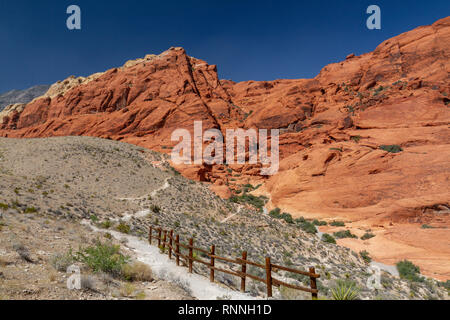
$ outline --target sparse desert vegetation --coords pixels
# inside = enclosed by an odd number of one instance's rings
[[[92,299],[147,299],[158,298],[146,285],[171,288],[166,294],[173,297],[190,297],[180,283],[172,287],[161,279],[149,281],[157,276],[139,263],[123,243],[114,239],[112,233],[140,238],[146,241],[149,225],[157,225],[179,234],[183,242],[193,236],[196,246],[206,249],[215,244],[217,253],[235,258],[241,256],[242,251],[248,251],[249,259],[263,263],[266,256],[271,256],[273,263],[306,270],[313,265],[321,276],[318,283],[321,297],[331,299],[335,282],[349,274],[347,281],[353,281],[359,289],[358,297],[362,299],[374,298],[377,294],[367,288],[367,257],[335,244],[333,235],[317,236],[317,226],[326,226],[325,222],[292,217],[289,213],[277,209],[265,215],[260,209],[267,199],[250,195],[257,187],[242,185],[239,199],[224,200],[213,194],[205,184],[193,182],[173,173],[162,155],[123,143],[93,138],[72,137],[31,140],[0,140],[2,155],[0,187],[5,191],[0,195],[1,233],[2,248],[9,248],[6,253],[0,252],[2,271],[6,278],[0,288],[2,295],[9,297],[83,298]],[[388,299],[410,298],[410,280],[396,278],[383,272],[384,283],[389,284],[384,297]],[[83,281],[86,290],[81,292],[68,292],[63,281],[66,269],[73,263],[79,264],[86,274]],[[426,282],[414,282],[414,297],[423,299],[431,297],[439,298],[446,289],[440,285],[430,285]],[[26,269],[34,269],[28,275],[44,279],[27,294],[23,294],[32,278],[22,278],[16,291],[11,284],[15,274]],[[239,289],[239,278],[217,273],[217,282],[231,288]],[[307,283],[308,277],[293,277],[279,270],[276,278],[299,285]],[[249,281],[248,293],[256,297],[264,296],[266,286]],[[276,298],[310,299],[310,295],[294,295],[283,289],[274,293]],[[103,234],[92,233],[87,226],[79,225],[83,221],[100,229]],[[199,265],[194,267],[194,272],[208,276],[208,270]],[[346,226],[340,220],[327,225]],[[151,161],[162,163],[157,169]],[[84,164],[84,170],[80,171],[80,163]],[[253,270],[257,276],[265,276]],[[33,237],[39,231],[40,237]],[[12,243],[10,237],[17,239]]]

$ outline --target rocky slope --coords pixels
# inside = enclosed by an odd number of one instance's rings
[[[28,89],[22,90],[14,90],[1,94],[0,95],[0,111],[2,111],[6,106],[14,104],[24,104],[28,103],[34,99],[41,96],[46,93],[50,86],[48,85],[37,85],[39,86],[34,86]]]
[[[268,209],[279,207],[297,217],[344,219],[353,232],[360,233],[371,229],[378,236],[367,241],[344,239],[339,242],[357,250],[364,248],[378,260],[391,264],[406,258],[420,265],[426,274],[444,280],[449,279],[450,239],[449,168],[450,72],[450,16],[429,26],[421,27],[383,42],[372,52],[359,56],[349,55],[345,61],[326,66],[315,79],[234,82],[218,79],[216,66],[188,56],[182,48],[173,48],[157,56],[151,55],[91,77],[89,81],[71,81],[54,95],[42,97],[24,106],[3,112],[0,137],[43,137],[73,135],[96,136],[130,143],[154,150],[168,153],[174,144],[169,138],[175,129],[185,128],[193,132],[193,121],[203,121],[203,129],[216,128],[224,132],[228,128],[280,128],[284,134],[280,137],[281,164],[279,173],[269,178],[260,177],[256,166],[189,166],[176,168],[187,177],[212,183],[216,192],[225,197],[229,196],[247,182],[263,185],[255,192],[269,197]],[[434,228],[422,229],[423,224]]]
[[[297,223],[287,223],[256,210],[248,204],[223,200],[210,191],[207,184],[186,179],[171,168],[163,155],[125,143],[86,137],[64,137],[39,139],[0,139],[0,261],[0,298],[98,299],[129,298],[121,295],[121,285],[128,286],[113,279],[106,283],[98,274],[92,274],[99,286],[81,293],[69,292],[65,287],[66,274],[52,267],[52,256],[93,243],[100,235],[85,225],[90,223],[103,231],[102,238],[118,231],[146,240],[149,225],[159,225],[180,235],[182,241],[194,236],[196,246],[207,248],[214,243],[217,247],[216,252],[223,256],[236,257],[244,250],[248,250],[250,260],[259,261],[270,255],[275,263],[302,269],[314,266],[321,277],[319,283],[320,297],[330,298],[330,290],[338,280],[353,281],[360,289],[360,299],[448,299],[447,292],[434,281],[410,282],[383,272],[381,280],[383,290],[373,291],[367,288],[368,264],[361,255],[344,247],[322,241],[317,235],[307,233]],[[134,283],[135,289],[146,293],[143,297],[172,299],[189,298],[189,294],[183,291],[184,286],[177,283],[170,285],[163,281],[153,283]],[[275,291],[277,299],[311,299],[309,295],[283,288]],[[217,272],[216,279],[226,287],[239,288],[240,279]],[[265,288],[263,284],[249,281],[248,293],[256,297],[264,297]],[[305,277],[293,277],[278,271],[277,278],[294,283],[307,285],[309,279]],[[208,276],[206,270],[197,265],[194,272]],[[32,262],[27,261],[19,254],[25,249]],[[252,274],[263,276],[260,269],[250,268]],[[120,244],[125,251],[128,245],[124,242]],[[231,266],[218,264],[224,269]]]

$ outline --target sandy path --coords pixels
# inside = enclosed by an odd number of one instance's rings
[[[167,281],[177,284],[182,283],[191,290],[194,297],[200,300],[216,300],[220,298],[226,297],[232,300],[254,300],[255,298],[250,295],[231,290],[215,283],[212,283],[206,278],[196,274],[189,274],[185,268],[176,266],[174,260],[169,260],[168,256],[160,253],[159,249],[155,246],[151,246],[146,242],[134,236],[123,234],[115,231],[99,229],[92,225],[89,220],[85,220],[81,223],[88,225],[96,232],[108,232],[116,239],[121,240],[125,238],[127,241],[125,246],[136,254],[137,260],[148,265],[156,276]]]
[[[151,192],[150,197],[154,197],[160,192],[170,187],[169,179],[168,177],[165,181],[164,185],[157,189]],[[147,195],[143,195],[145,196],[134,198],[117,198],[117,200],[133,201],[142,200],[148,197]]]

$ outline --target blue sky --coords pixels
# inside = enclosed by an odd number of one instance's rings
[[[339,1],[310,0],[306,1],[270,1],[266,0],[250,1],[240,0],[210,1],[161,1],[129,0],[125,1],[83,0],[28,0],[0,0],[0,92],[16,89],[22,89],[38,84],[50,84],[72,75],[84,76],[121,65],[126,61],[152,53],[158,54],[172,46],[183,46],[188,54],[218,65],[219,77],[236,81],[253,80],[271,80],[281,78],[310,78],[316,76],[324,65],[342,60],[350,53],[360,54],[371,51],[384,40],[421,25],[426,25],[450,15],[450,0],[406,1],[355,0]],[[66,8],[72,4],[80,5],[82,12],[82,31],[69,31],[66,26]],[[366,8],[372,4],[380,5],[382,12],[382,30],[368,30],[366,26]]]

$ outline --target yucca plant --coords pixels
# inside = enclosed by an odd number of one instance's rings
[[[350,281],[346,281],[338,280],[335,287],[331,289],[332,295],[334,300],[358,300],[359,290],[354,283]]]

